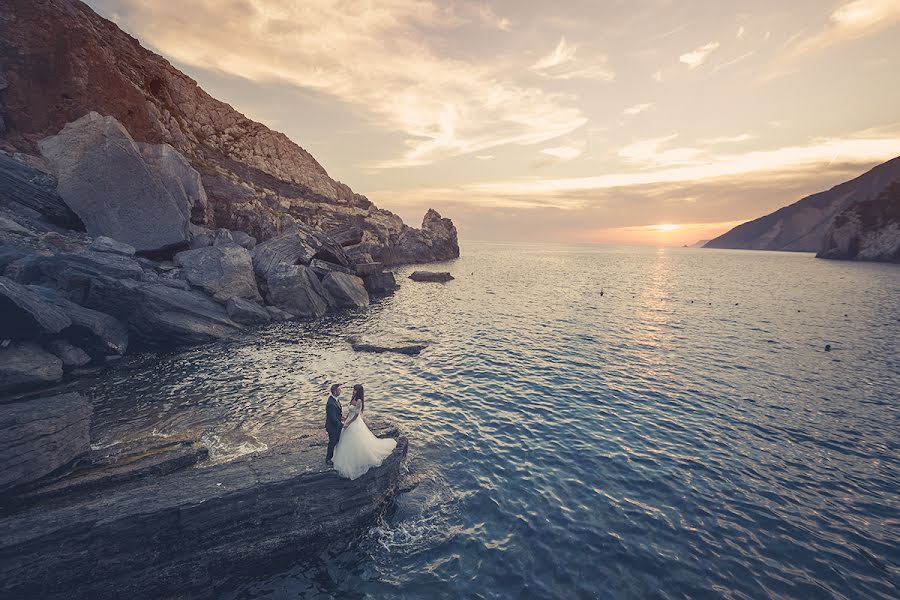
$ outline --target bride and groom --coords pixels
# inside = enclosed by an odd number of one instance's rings
[[[378,438],[367,427],[362,417],[365,408],[364,391],[362,384],[354,385],[347,417],[343,418],[342,406],[338,398],[341,394],[341,384],[333,384],[326,406],[326,419],[325,428],[328,434],[328,446],[326,460],[340,475],[353,480],[366,473],[370,468],[379,466],[389,456],[396,446],[396,440],[389,438]]]

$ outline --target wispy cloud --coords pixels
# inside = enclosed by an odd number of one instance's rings
[[[582,155],[583,151],[583,147],[569,146],[557,146],[543,149],[542,148],[541,153],[564,161],[572,160]]]
[[[612,81],[615,77],[615,73],[608,66],[608,59],[603,55],[594,57],[592,61],[586,61],[576,58],[577,47],[568,43],[563,36],[555,48],[549,53],[539,59],[530,68],[546,77],[565,80],[584,79],[603,81]]]
[[[707,59],[709,55],[719,47],[719,42],[710,42],[692,51],[682,54],[679,58],[680,62],[686,64],[690,69],[694,69],[702,65]]]
[[[739,40],[743,40],[745,36],[746,31],[744,26],[742,25],[737,28],[736,37]]]
[[[644,112],[653,107],[655,103],[650,102],[646,103],[642,103],[634,105],[624,109],[623,114],[627,116],[634,116]]]
[[[732,136],[724,136],[701,139],[700,143],[707,145],[729,144],[745,142],[756,138],[756,136],[748,133],[744,133]]]
[[[434,48],[430,32],[491,23],[499,29],[509,26],[490,11],[454,8],[430,0],[397,0],[377,5],[361,0],[312,0],[300,3],[289,0],[267,0],[253,3],[200,0],[186,4],[121,0],[130,10],[130,20],[143,40],[177,62],[259,82],[282,82],[337,99],[377,126],[405,135],[405,149],[399,157],[370,164],[373,169],[427,164],[446,156],[478,152],[506,144],[539,144],[571,132],[588,121],[572,97],[515,82],[501,65],[451,58]],[[568,49],[562,45],[560,60],[565,60]]]

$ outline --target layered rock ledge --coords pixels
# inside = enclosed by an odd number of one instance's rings
[[[398,490],[408,440],[395,427],[380,423],[371,427],[376,436],[397,438],[397,447],[381,466],[350,482],[324,466],[325,434],[320,430],[301,432],[296,446],[274,448],[220,465],[204,466],[204,462],[163,475],[150,475],[140,468],[133,479],[122,475],[118,462],[105,468],[118,471],[111,482],[94,472],[90,480],[68,490],[57,478],[46,483],[51,493],[40,493],[41,486],[24,491],[25,504],[6,496],[0,524],[0,596],[14,598],[212,597],[244,573],[278,557],[301,554],[362,527],[378,515]]]

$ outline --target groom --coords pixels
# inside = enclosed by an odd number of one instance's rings
[[[342,429],[342,408],[338,398],[341,392],[341,384],[333,384],[330,391],[330,395],[327,401],[326,408],[326,417],[325,428],[328,434],[328,444],[326,458],[326,463],[331,465],[335,447],[339,440]]]

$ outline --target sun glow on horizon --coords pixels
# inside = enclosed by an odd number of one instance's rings
[[[677,224],[666,223],[664,224],[660,224],[652,226],[651,225],[651,229],[662,232],[669,232],[677,230],[681,228],[681,225]]]

